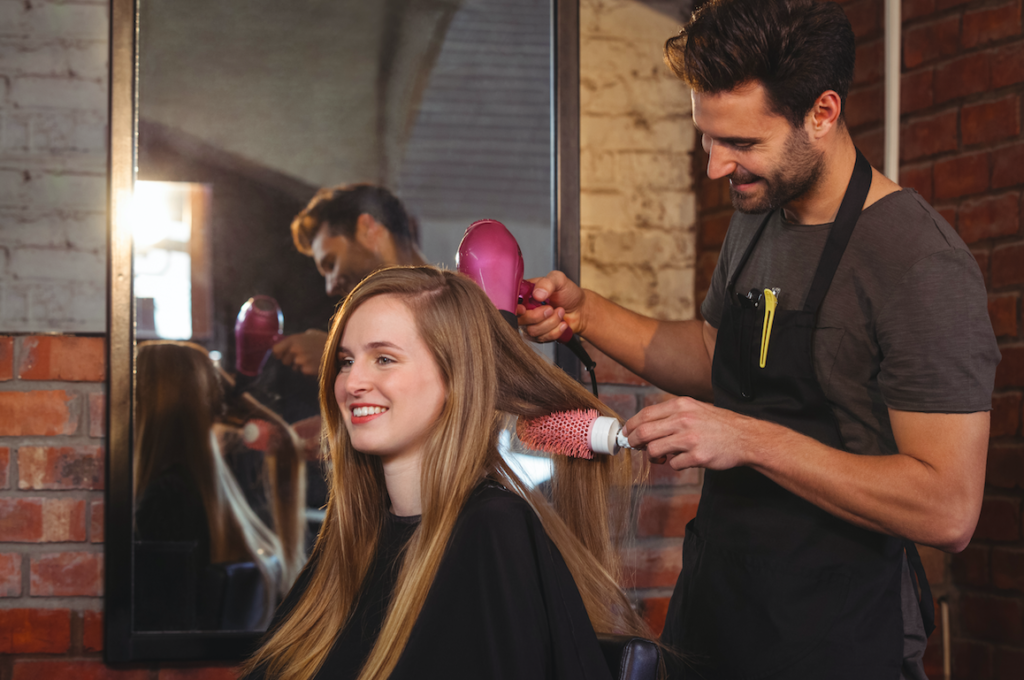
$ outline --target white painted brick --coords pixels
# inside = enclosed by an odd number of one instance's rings
[[[107,146],[105,127],[107,114],[96,111],[82,111],[45,109],[25,110],[9,108],[0,109],[0,158],[5,154],[84,153],[105,154]],[[105,166],[96,169],[105,170]]]
[[[653,188],[678,189],[688,188],[691,184],[690,157],[684,154],[675,154],[653,150],[651,151],[625,151],[614,154],[616,168],[615,173],[618,178],[628,178],[635,185]]]
[[[662,117],[656,117],[643,113],[637,112],[633,114],[600,116],[602,115],[586,115],[581,117],[580,142],[582,148],[599,148],[610,151],[634,150],[656,148],[677,153],[689,153],[693,150],[694,140],[692,121],[689,113]]]
[[[94,250],[106,248],[106,212],[84,213],[59,213],[8,209],[0,211],[0,245],[12,249],[29,246],[34,247],[64,247],[76,250]]]
[[[106,207],[106,179],[104,175],[66,172],[31,171],[20,171],[0,168],[0,207],[45,206],[51,209],[61,209],[81,211],[103,211]]]
[[[66,248],[21,247],[11,252],[9,272],[11,276],[19,280],[48,281],[71,281],[87,283],[101,282],[105,280],[105,252],[99,249],[91,251],[79,251]]]
[[[28,321],[30,303],[29,298],[33,286],[4,278],[0,282],[0,327],[6,332],[12,332],[26,330],[26,325]]]
[[[108,53],[106,41],[58,41],[42,42],[31,37],[0,37],[0,73],[9,76],[33,75],[38,76],[67,76],[105,81],[108,73]]]
[[[7,332],[44,332],[53,331],[76,332],[102,332],[105,328],[105,284],[54,282],[13,282],[0,280],[0,326]]]
[[[51,107],[63,109],[76,109],[92,111],[105,111],[107,106],[107,88],[105,82],[97,80],[85,80],[66,77],[25,76],[13,78],[7,100],[13,105],[24,108],[37,107]]]
[[[31,35],[41,40],[61,38],[80,38],[106,40],[109,34],[108,4],[78,3],[65,3],[42,0],[0,0],[0,35],[9,36]]]

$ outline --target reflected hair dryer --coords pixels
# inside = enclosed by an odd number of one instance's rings
[[[283,314],[274,298],[263,295],[255,295],[243,304],[238,314],[235,326],[236,357],[235,368],[240,374],[251,377],[258,375],[273,345],[283,337]]]
[[[504,318],[511,324],[514,329],[518,329],[516,314],[517,304],[523,304],[528,310],[544,305],[531,296],[535,285],[523,279],[524,263],[521,250],[515,238],[502,223],[495,220],[487,219],[474,222],[467,229],[460,243],[456,256],[456,267],[458,271],[475,281],[485,292]],[[579,337],[568,328],[558,340],[566,345],[581,362],[590,374],[593,393],[597,396],[597,385],[594,371],[595,363],[585,350]]]

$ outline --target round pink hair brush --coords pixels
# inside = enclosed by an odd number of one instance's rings
[[[628,447],[628,441],[621,433],[622,424],[614,418],[600,415],[596,409],[556,412],[536,418],[520,418],[517,424],[517,436],[524,444],[533,449],[573,457],[592,459],[594,453],[607,454],[615,454],[622,448]]]

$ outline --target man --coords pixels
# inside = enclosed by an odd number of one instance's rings
[[[991,394],[999,355],[987,315],[986,292],[974,258],[949,225],[912,190],[903,190],[867,164],[854,147],[842,115],[854,63],[854,36],[841,7],[809,0],[714,0],[696,12],[688,28],[666,44],[667,62],[693,91],[693,117],[709,157],[709,178],[729,177],[735,213],[702,311],[705,321],[664,322],[632,313],[553,272],[537,281],[534,296],[551,304],[519,315],[530,336],[548,342],[570,327],[623,365],[680,398],[644,409],[624,425],[631,445],[675,469],[706,468],[698,516],[686,529],[682,571],[671,601],[662,640],[682,654],[673,678],[921,678],[925,628],[915,586],[907,558],[919,564],[913,542],[956,552],[966,547],[978,519],[983,492]]]
[[[420,265],[425,263],[414,242],[409,218],[400,201],[385,188],[368,184],[356,184],[319,190],[304,210],[297,215],[291,225],[294,244],[299,251],[313,258],[319,272],[324,276],[327,295],[344,297],[364,278],[379,268],[396,265]],[[326,332],[312,328],[304,333],[286,337],[273,346],[273,354],[285,364],[308,375],[316,375],[327,338]]]

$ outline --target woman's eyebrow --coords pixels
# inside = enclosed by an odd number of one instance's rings
[[[403,350],[400,346],[388,341],[374,341],[365,344],[365,349],[374,349],[389,348],[397,350]],[[352,353],[345,347],[339,345],[337,352]]]

